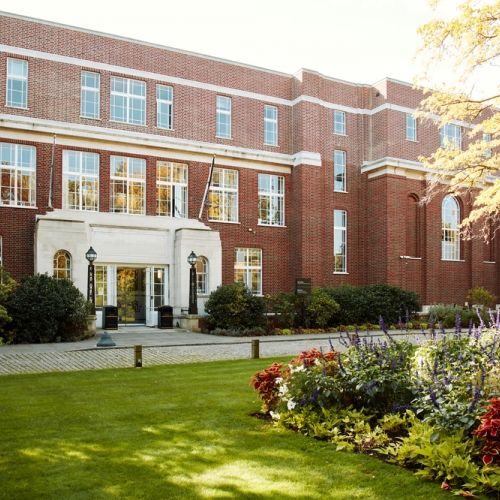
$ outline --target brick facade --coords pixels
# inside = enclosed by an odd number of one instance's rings
[[[156,162],[161,160],[188,163],[188,218],[197,220],[207,180],[212,154],[216,154],[216,166],[239,171],[239,218],[237,223],[210,222],[205,209],[201,222],[220,233],[222,248],[222,283],[231,283],[234,277],[234,248],[262,248],[262,290],[264,294],[291,290],[296,277],[310,277],[314,286],[333,286],[343,283],[387,283],[419,292],[424,303],[463,303],[469,288],[481,285],[500,296],[500,245],[494,243],[494,249],[479,240],[461,242],[460,261],[441,260],[441,198],[422,206],[426,180],[417,158],[432,153],[439,145],[439,131],[433,122],[417,122],[417,141],[405,140],[405,118],[417,107],[423,95],[406,83],[388,79],[373,85],[360,85],[329,78],[309,70],[290,75],[127,39],[6,14],[0,16],[0,141],[36,146],[36,208],[0,206],[0,233],[3,243],[3,264],[16,278],[35,272],[34,244],[36,217],[47,213],[53,135],[56,135],[53,206],[55,212],[63,208],[62,150],[92,151],[99,154],[99,212],[110,212],[110,157],[116,155],[146,159],[146,216],[156,216]],[[119,123],[110,120],[110,83],[112,75],[146,82],[146,125]],[[258,173],[278,174],[285,178],[285,227],[268,227],[258,224]],[[28,108],[22,109],[6,106],[6,70],[8,57],[28,60]],[[80,71],[100,73],[100,118],[91,120],[80,116]],[[333,210],[347,210],[347,273],[333,273]],[[156,84],[173,87],[173,130],[166,130],[156,127]],[[216,95],[229,96],[232,101],[232,139],[216,138]],[[278,145],[264,145],[263,108],[267,103],[278,108]],[[334,192],[334,150],[346,151],[347,192]],[[333,110],[345,111],[346,135],[333,134]],[[470,200],[460,200],[463,217],[469,211]],[[134,227],[134,216],[124,215]]]

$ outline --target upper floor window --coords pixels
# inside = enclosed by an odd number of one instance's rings
[[[36,178],[36,151],[35,147],[8,143],[0,143],[0,205],[21,206],[35,206],[36,198],[35,194]]]
[[[344,210],[334,210],[334,273],[347,273],[347,212]]]
[[[145,82],[119,77],[111,77],[111,120],[119,122],[142,125],[145,125],[146,101],[146,86]]]
[[[100,115],[100,74],[98,73],[83,71],[81,74],[81,108],[80,113],[82,117],[86,118],[99,119]]]
[[[262,295],[262,250],[255,248],[235,248],[234,281],[244,283],[251,292],[255,295]]]
[[[200,256],[197,258],[196,267],[197,289],[197,293],[201,295],[207,295],[209,290],[208,285],[208,260],[204,256]]]
[[[21,108],[27,108],[27,94],[28,72],[28,62],[25,60],[7,58],[7,81],[6,104],[7,106]]]
[[[417,130],[416,119],[412,114],[408,113],[406,115],[406,139],[410,141],[417,141]]]
[[[334,110],[334,124],[333,122],[334,129],[334,133],[337,134],[342,135],[346,135],[346,117],[345,112],[336,110]]]
[[[213,171],[209,194],[209,207],[208,214],[209,220],[227,222],[238,222],[238,171],[234,170],[226,169],[215,167]]]
[[[442,200],[442,237],[441,235],[442,249],[441,256],[443,260],[460,260],[460,207],[457,200],[449,195]]]
[[[231,138],[231,98],[224,96],[217,96],[216,101],[216,136],[222,138]]]
[[[71,280],[71,255],[65,250],[60,250],[55,253],[53,260],[53,276],[57,279],[66,279]]]
[[[258,179],[259,212],[258,221],[259,224],[275,226],[284,226],[284,198],[285,194],[284,185],[285,180],[283,176],[279,176],[264,174],[259,174]]]
[[[63,206],[67,209],[98,211],[99,189],[99,155],[94,153],[64,150],[63,153],[63,183],[64,199]]]
[[[346,192],[346,151],[334,150],[334,192]]]
[[[159,161],[157,164],[157,215],[185,218],[187,217],[187,201],[188,179],[188,168],[187,164]]]
[[[144,159],[120,157],[111,156],[111,177],[111,212],[134,214],[145,214],[146,161]]]
[[[264,105],[264,144],[273,146],[278,144],[278,110],[276,106]]]
[[[492,135],[489,133],[483,133],[482,140],[487,143],[491,142],[492,138]],[[484,152],[484,157],[487,158],[491,158],[492,154],[492,150],[490,149],[485,149]]]
[[[157,127],[165,129],[172,129],[173,93],[172,87],[163,85],[157,85],[156,89],[157,109]]]
[[[452,148],[461,149],[461,127],[457,125],[453,124],[445,124],[440,130],[440,144],[441,148]]]

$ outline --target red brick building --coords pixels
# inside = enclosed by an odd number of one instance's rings
[[[197,265],[200,300],[221,283],[243,281],[258,295],[291,290],[297,277],[311,278],[314,286],[333,286],[341,284],[387,283],[419,292],[424,303],[463,303],[469,288],[481,285],[500,296],[498,245],[477,240],[461,242],[456,227],[469,210],[470,199],[437,198],[427,205],[420,205],[428,174],[417,159],[438,149],[442,136],[458,143],[466,140],[466,124],[451,124],[440,132],[436,124],[417,121],[412,116],[423,95],[406,83],[387,79],[373,85],[353,84],[304,69],[292,75],[105,34],[9,14],[0,14],[0,233],[2,265],[17,278],[37,271],[71,277],[84,292],[86,288],[86,251],[91,244],[97,252],[97,304],[119,304],[122,321],[154,323],[156,305],[167,302],[179,309],[187,306],[188,256],[192,250],[200,257]],[[216,158],[206,205],[202,207],[213,154]]]

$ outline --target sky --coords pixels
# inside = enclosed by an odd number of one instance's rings
[[[416,32],[419,26],[432,18],[434,14],[426,0],[196,0],[120,0],[86,0],[82,2],[54,0],[0,0],[0,10],[137,39],[293,74],[301,68],[312,69],[329,76],[354,82],[372,84],[386,76],[412,83],[417,68],[414,58],[420,40]],[[446,0],[448,8],[457,3]]]

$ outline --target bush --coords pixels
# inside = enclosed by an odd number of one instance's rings
[[[494,306],[495,301],[496,297],[489,292],[486,288],[482,287],[474,287],[468,291],[467,299],[471,305],[479,305],[486,309]]]
[[[207,312],[210,325],[210,329],[221,328],[219,329],[237,330],[259,326],[263,326],[265,322],[264,313],[264,302],[262,298],[254,296],[244,284],[240,283],[234,283],[230,285],[219,286],[216,290],[211,293],[205,305],[205,311]]]
[[[79,290],[69,280],[58,280],[45,274],[28,277],[22,280],[7,300],[7,309],[12,318],[13,342],[18,343],[35,343],[78,340],[86,337],[87,331],[87,318],[89,311],[89,305]]]
[[[479,325],[479,324],[483,318],[483,321],[487,320],[487,314],[461,306],[438,304],[433,306],[429,310],[429,322],[432,322],[435,326],[440,325],[444,328],[452,328],[457,327],[459,322],[460,326]]]
[[[325,290],[339,305],[341,311],[334,316],[334,325],[342,324],[351,325],[367,323],[377,323],[381,315],[388,324],[397,323],[401,320],[408,321],[421,307],[420,298],[416,293],[388,285],[380,284],[359,286],[345,285]]]
[[[323,328],[329,324],[334,316],[340,309],[339,305],[324,289],[318,288],[313,290],[307,302],[306,309],[306,318],[307,326]]]
[[[9,326],[12,320],[6,308],[7,301],[14,290],[17,284],[11,277],[9,273],[4,270],[2,266],[0,266],[0,341],[11,342],[11,335],[9,330]]]
[[[218,336],[239,337],[244,337],[265,336],[267,333],[265,329],[261,327],[252,327],[254,328],[240,329],[225,329],[217,328],[208,332],[209,334]]]

